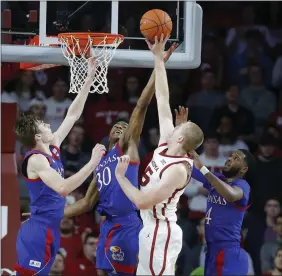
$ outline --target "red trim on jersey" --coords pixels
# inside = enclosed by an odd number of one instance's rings
[[[14,266],[14,270],[18,273],[20,274],[18,275],[31,276],[32,276],[38,273],[37,271],[32,270],[22,267],[18,264],[15,264]]]
[[[171,166],[176,164],[180,164],[182,163],[189,166],[190,168],[191,169],[192,169],[190,163],[187,161],[186,161],[182,160],[184,161],[180,161],[174,162],[169,164],[164,167],[163,168],[160,172],[159,176],[161,180],[162,175],[165,170]],[[191,176],[191,174],[188,182],[187,180],[187,184],[190,180]]]
[[[171,233],[170,223],[166,218],[167,222],[166,220],[167,224],[167,228],[168,232],[166,242],[165,244],[164,255],[163,265],[160,273],[159,276],[162,276],[164,271],[165,271],[166,268],[167,254],[168,249]]]
[[[50,228],[47,227],[47,233],[45,242],[46,246],[45,252],[44,263],[45,265],[50,261],[51,257],[51,245],[53,241],[53,236]]]
[[[167,143],[163,143],[159,145],[158,144],[158,149],[160,147],[167,146]]]
[[[136,269],[136,268],[137,267],[128,265],[112,262],[111,263],[113,266],[115,270],[116,271],[122,273],[130,274],[134,274]]]
[[[157,218],[156,206],[153,206],[153,216],[156,220]]]
[[[224,264],[224,250],[220,250],[217,255],[216,258],[216,266],[217,276],[222,276],[222,272]]]
[[[164,149],[163,151],[159,153],[161,156],[173,158],[189,158],[190,159],[188,155],[181,156],[177,156],[167,155],[166,153],[168,149]]]
[[[59,156],[56,156],[52,151],[51,149],[52,156],[54,159],[59,160],[60,158],[61,151],[60,150],[57,146],[51,145],[50,144],[49,149],[51,147],[56,149],[58,153]]]
[[[124,155],[124,154],[120,147],[119,143],[117,143],[117,149],[120,155],[120,156]],[[129,164],[136,166],[140,164],[140,162],[134,162],[130,161]]]
[[[243,211],[247,210],[252,204],[252,202],[246,206],[241,206],[236,203],[237,202],[232,202],[233,206],[238,209],[238,210]]]
[[[149,267],[152,274],[152,276],[156,276],[155,271],[154,273],[153,262],[154,252],[155,246],[157,235],[158,230],[159,226],[159,221],[157,218],[156,222],[156,226],[155,227],[153,239],[151,247],[150,256],[150,260]]]

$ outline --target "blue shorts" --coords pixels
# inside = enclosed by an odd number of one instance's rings
[[[136,213],[135,213],[125,217],[117,217],[108,219],[101,225],[99,241],[97,246],[96,267],[98,269],[105,270],[115,275],[135,275],[135,271],[137,266],[138,259],[139,239],[139,233],[143,226],[142,222]]]
[[[17,262],[14,268],[17,272],[17,275],[27,275],[29,276],[37,274],[40,275],[48,275],[55,259],[56,254],[59,249],[60,245],[60,232],[59,228],[51,228],[47,226],[43,223],[35,220],[32,218],[22,224],[19,230],[16,243],[16,249],[18,257]]]
[[[237,275],[244,276],[248,274],[248,256],[245,250],[241,248],[238,244],[226,243],[221,243],[214,245],[208,245],[207,248],[205,263],[205,267],[204,276],[218,275],[216,276],[228,275],[232,276]]]

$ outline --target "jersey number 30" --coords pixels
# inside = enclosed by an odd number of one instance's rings
[[[99,183],[98,188],[99,192],[102,188],[104,186],[102,185],[107,186],[111,183],[112,176],[111,173],[111,169],[110,171],[109,167],[105,167],[101,173],[100,172],[96,174],[97,183]]]

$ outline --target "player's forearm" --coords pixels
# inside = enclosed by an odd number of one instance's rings
[[[238,194],[236,190],[229,185],[224,182],[210,172],[206,174],[205,175],[205,176],[211,185],[211,186],[215,188],[218,193],[229,202],[233,202],[238,200]]]
[[[77,216],[89,211],[88,205],[85,199],[86,198],[83,198],[73,204],[67,206],[64,210],[64,216],[67,217],[72,217]]]
[[[66,196],[73,191],[79,187],[88,177],[93,171],[96,166],[96,164],[92,164],[91,159],[80,171],[68,178],[63,180],[63,184],[61,188],[61,195]]]
[[[155,75],[156,81],[155,79],[156,95],[157,101],[164,101],[169,102],[169,90],[168,86],[167,75],[165,67],[165,64],[162,58],[162,57],[155,56],[155,71],[156,77]]]
[[[145,197],[144,193],[139,190],[133,186],[129,180],[124,176],[122,176],[116,175],[118,181],[123,191],[128,198],[135,204],[138,209],[144,209]]]
[[[67,113],[67,116],[73,117],[77,120],[79,119],[82,114],[88,95],[90,91],[90,88],[92,83],[92,79],[89,77],[88,76],[85,80],[85,82],[82,88],[79,92],[70,106]]]
[[[147,84],[143,90],[139,99],[138,98],[137,106],[141,107],[139,108],[144,108],[146,109],[150,103],[154,94],[155,90],[155,69],[152,73],[150,78]]]

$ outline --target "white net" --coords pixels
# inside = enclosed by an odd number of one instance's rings
[[[92,56],[96,56],[96,66],[95,77],[92,84],[90,93],[94,93],[96,92],[100,94],[104,93],[108,93],[107,76],[108,68],[109,64],[113,57],[118,46],[123,40],[123,36],[116,36],[111,42],[107,44],[109,38],[105,35],[102,39],[99,35],[99,39],[97,45],[94,46],[95,36],[88,35],[87,39],[83,38],[83,45],[86,46],[81,47],[79,38],[76,38],[75,34],[67,37],[62,36],[60,39],[61,46],[64,56],[68,59],[70,67],[71,78],[70,87],[70,93],[78,93],[81,89],[87,76],[88,70],[88,59]]]

